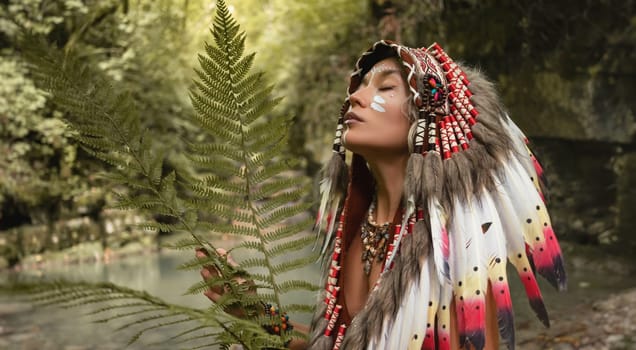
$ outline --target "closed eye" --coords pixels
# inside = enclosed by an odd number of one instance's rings
[[[380,87],[379,91],[388,91],[392,90],[397,86],[393,86],[394,85],[390,86],[386,86]]]

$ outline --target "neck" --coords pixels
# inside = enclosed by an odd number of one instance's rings
[[[401,156],[396,156],[374,159],[366,159],[376,182],[376,202],[375,219],[376,223],[380,224],[393,221],[396,212],[399,208],[403,193],[403,186],[405,177],[406,167],[409,155],[408,154]]]

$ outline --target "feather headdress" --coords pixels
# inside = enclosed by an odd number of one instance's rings
[[[538,272],[561,291],[566,288],[566,280],[563,259],[544,203],[542,169],[529,148],[527,139],[504,111],[493,86],[477,72],[461,66],[452,60],[437,43],[425,48],[413,49],[388,41],[378,41],[356,63],[338,124],[333,149],[334,153],[321,184],[321,199],[317,226],[327,228],[322,251],[326,252],[329,246],[336,247],[328,267],[331,271],[326,284],[325,321],[314,326],[313,348],[322,349],[394,349],[445,349],[449,347],[450,303],[454,300],[460,344],[470,343],[477,349],[483,349],[485,341],[485,312],[486,294],[492,291],[502,339],[514,349],[514,326],[506,266],[508,261],[515,267],[525,288],[532,308],[544,324],[550,325],[534,272]],[[336,338],[324,336],[337,331],[329,326],[337,323],[338,314],[334,312],[339,287],[337,281],[343,237],[347,232],[348,213],[358,211],[353,197],[362,192],[355,179],[369,177],[361,156],[353,153],[351,170],[347,168],[342,140],[343,118],[350,105],[349,96],[357,90],[364,76],[378,61],[396,56],[403,65],[413,103],[418,111],[412,143],[414,147],[407,166],[403,197],[404,219],[398,226],[384,264],[384,271],[364,308],[349,325],[342,325]],[[385,300],[393,300],[395,304],[387,308]]]

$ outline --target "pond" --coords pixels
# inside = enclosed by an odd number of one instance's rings
[[[0,297],[0,349],[39,349],[43,350],[56,349],[74,350],[91,349],[123,349],[134,332],[126,330],[115,332],[116,323],[93,323],[94,318],[84,315],[90,309],[79,308],[63,309],[55,307],[39,308],[11,297]],[[19,276],[41,276],[91,281],[107,281],[132,288],[146,291],[167,301],[204,309],[210,304],[204,296],[181,295],[188,287],[199,280],[197,271],[180,271],[175,267],[194,256],[188,252],[163,251],[159,253],[139,254],[116,260],[108,264],[98,263],[49,266],[45,269],[24,271]],[[569,277],[569,290],[565,293],[558,293],[546,283],[541,283],[545,301],[553,324],[558,324],[561,315],[576,313],[580,307],[589,308],[591,303],[606,297],[610,293],[636,286],[633,280],[625,277],[632,267],[628,263],[610,256],[600,258],[594,249],[586,249],[579,247],[565,246]],[[522,342],[524,338],[535,336],[544,330],[540,322],[533,316],[517,277],[509,270],[516,319],[517,340]],[[163,329],[159,332],[151,332],[126,349],[145,349],[153,345],[152,349],[171,349],[182,348],[184,344],[166,341],[166,334],[177,334],[177,329]],[[318,278],[318,266],[314,265],[288,276],[303,279]],[[309,295],[294,295],[292,302],[307,302]],[[2,278],[7,278],[6,271]]]

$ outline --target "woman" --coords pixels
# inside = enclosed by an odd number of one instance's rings
[[[514,325],[506,274],[507,259],[515,266],[527,291],[531,306],[547,326],[548,319],[534,275],[534,268],[560,289],[565,288],[565,275],[559,246],[554,235],[542,197],[541,168],[525,144],[525,138],[503,110],[492,85],[478,73],[459,66],[436,44],[427,49],[412,49],[387,41],[380,41],[362,55],[352,76],[334,140],[334,155],[327,167],[321,186],[322,197],[319,212],[319,230],[324,227],[327,233],[322,251],[325,257],[325,286],[311,327],[309,344],[292,341],[291,348],[330,349],[498,349],[499,332],[504,342],[514,348]],[[345,162],[345,148],[352,152],[349,170]]]

